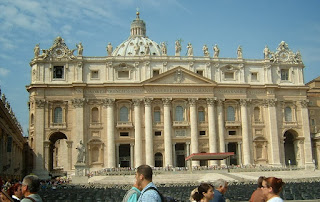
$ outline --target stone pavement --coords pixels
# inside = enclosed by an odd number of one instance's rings
[[[232,172],[228,173],[227,171],[205,170],[207,171],[194,171],[191,173],[188,171],[176,171],[161,173],[159,174],[155,173],[153,177],[153,181],[157,184],[176,184],[193,183],[197,184],[201,182],[212,182],[220,178],[224,179],[230,182],[239,182],[250,181],[255,183],[259,176],[274,177],[282,178],[285,181],[320,181],[320,170],[306,170],[284,171],[266,171],[244,172]],[[135,175],[113,175],[111,176],[94,176],[89,179],[89,183],[98,184],[133,184]]]

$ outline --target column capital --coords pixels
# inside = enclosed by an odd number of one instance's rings
[[[307,108],[308,106],[309,100],[301,100],[299,101],[298,101],[302,109],[303,108]]]
[[[43,144],[44,142],[44,147],[47,148],[49,148],[51,143],[50,141],[44,141]]]
[[[217,101],[217,98],[207,98],[206,101],[207,101],[207,105],[214,106]]]
[[[72,148],[73,141],[66,141],[67,145],[67,148]]]
[[[142,99],[132,99],[132,101],[135,107],[136,106],[140,106]]]
[[[165,106],[169,106],[171,104],[172,98],[162,98],[163,103]]]
[[[249,99],[240,99],[240,105],[242,106],[246,106],[252,101]]]
[[[198,98],[188,98],[188,102],[190,106],[196,106],[196,105]]]
[[[151,98],[147,97],[149,98],[144,98],[144,102],[145,106],[150,106],[152,102],[153,98]]]
[[[75,98],[71,100],[72,104],[75,108],[78,108],[83,107],[84,103],[86,103],[86,99],[84,98]]]
[[[46,102],[46,100],[44,99],[37,99],[35,100],[36,108],[44,108],[44,106]]]
[[[115,99],[110,98],[106,98],[103,100],[103,104],[105,107],[109,107],[113,106],[113,105],[115,101]]]
[[[264,99],[264,103],[265,107],[275,107],[277,103],[277,99]]]
[[[225,99],[217,99],[218,106],[223,106]]]

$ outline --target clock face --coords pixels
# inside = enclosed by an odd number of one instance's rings
[[[65,50],[62,48],[57,48],[53,50],[53,55],[57,57],[63,57],[65,54]]]
[[[279,54],[279,59],[282,61],[287,61],[289,59],[289,55],[288,52],[284,51]]]

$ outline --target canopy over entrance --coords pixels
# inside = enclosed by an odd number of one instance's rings
[[[191,160],[189,161],[198,160],[222,160],[234,155],[234,152],[227,152],[223,153],[194,153],[185,158],[186,161]]]

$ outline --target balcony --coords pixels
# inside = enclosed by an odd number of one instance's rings
[[[173,121],[173,127],[188,127],[189,125],[188,121]]]
[[[239,121],[225,121],[225,126],[228,127],[232,128],[235,127],[240,127],[241,126],[241,122]]]
[[[127,128],[133,128],[133,123],[128,121],[118,121],[116,127],[117,128],[124,128],[122,129]]]
[[[292,122],[286,121],[284,123],[283,121],[283,126],[286,127],[297,127],[298,125],[299,124],[295,121],[290,121]]]
[[[153,126],[156,127],[162,127],[163,126],[163,122],[153,122]]]
[[[91,128],[89,129],[98,129],[102,128],[102,124],[97,122],[91,122],[89,127]]]
[[[262,121],[253,121],[252,126],[264,126],[264,122]]]
[[[50,129],[66,129],[67,128],[66,123],[50,123]]]

